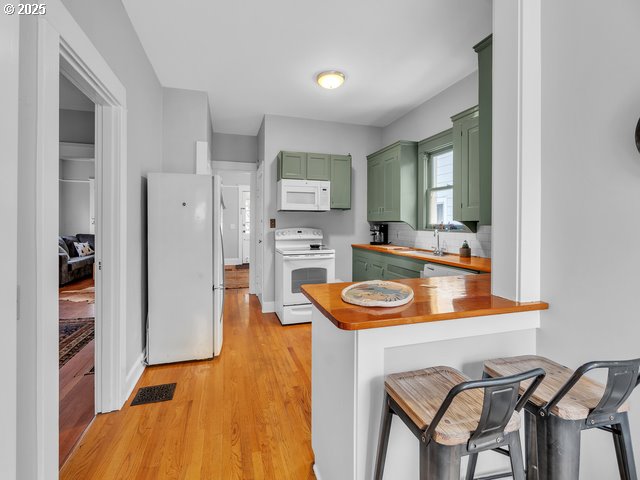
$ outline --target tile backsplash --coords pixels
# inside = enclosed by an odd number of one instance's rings
[[[479,226],[477,233],[463,232],[441,232],[440,239],[441,248],[447,252],[452,253],[457,253],[464,240],[468,242],[473,256],[486,257],[491,257],[491,226]],[[417,231],[413,229],[405,223],[389,223],[389,240],[392,244],[432,250],[435,246],[435,239],[433,231]]]

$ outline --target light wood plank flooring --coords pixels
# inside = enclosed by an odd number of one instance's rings
[[[61,480],[84,479],[191,479],[230,480],[273,479],[314,480],[312,470],[313,458],[310,435],[310,403],[311,335],[310,324],[282,327],[274,314],[262,314],[256,296],[248,296],[247,290],[227,290],[225,308],[225,340],[221,356],[213,360],[152,367],[147,368],[137,387],[177,381],[174,400],[167,402],[130,407],[131,397],[122,411],[97,416],[76,449],[61,470]]]

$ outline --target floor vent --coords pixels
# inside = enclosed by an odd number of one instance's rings
[[[131,404],[131,406],[153,403],[168,401],[172,400],[175,393],[176,383],[172,383],[170,384],[165,384],[140,388],[137,393]]]

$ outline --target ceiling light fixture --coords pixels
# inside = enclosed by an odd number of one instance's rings
[[[336,71],[326,71],[318,74],[316,80],[318,84],[322,87],[326,89],[334,89],[339,87],[343,84],[345,80],[345,76],[342,72]]]

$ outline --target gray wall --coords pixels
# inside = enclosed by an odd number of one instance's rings
[[[196,141],[208,141],[210,137],[210,122],[207,93],[199,91],[169,88],[163,88],[163,124],[162,161],[163,171],[169,173],[196,173]]]
[[[264,183],[265,221],[263,275],[263,302],[274,301],[274,230],[269,228],[269,218],[275,218],[277,228],[304,226],[321,228],[325,235],[325,243],[336,249],[336,277],[346,281],[351,279],[351,243],[369,242],[369,225],[366,219],[366,155],[381,148],[381,128],[371,127],[271,115],[266,115],[264,122],[264,158],[265,164]],[[342,154],[352,153],[352,209],[343,211],[317,212],[277,212],[276,195],[277,167],[276,156],[280,150],[287,150]]]
[[[478,104],[478,75],[476,71],[441,92],[382,129],[382,145],[388,145],[400,140],[420,141],[453,126],[450,117]]]
[[[95,131],[95,112],[72,110],[67,110],[61,109],[59,112],[59,137],[61,142],[68,142],[94,144]]]
[[[63,0],[65,5],[125,87],[127,91],[128,166],[127,171],[127,277],[128,281],[127,318],[126,372],[139,359],[144,347],[144,321],[147,309],[146,296],[146,231],[145,173],[149,171],[162,171],[162,88],[120,1],[76,0]],[[36,95],[36,60],[37,18],[23,16],[20,20],[20,116],[19,219],[18,234],[21,241],[19,251],[19,281],[23,298],[31,298],[35,293],[35,237],[34,225],[36,181],[35,124],[35,109],[32,100]],[[18,479],[36,479],[36,463],[32,458],[37,449],[35,442],[35,377],[36,341],[35,328],[35,301],[21,303],[21,319],[19,323],[18,422]]]
[[[258,153],[258,143],[257,136],[240,135],[216,133],[213,133],[212,160],[217,161],[246,162],[253,163],[257,161]]]
[[[636,271],[640,263],[640,250],[633,247],[640,235],[638,212],[640,204],[640,156],[634,144],[633,133],[640,111],[640,64],[627,47],[640,44],[640,3],[636,0],[623,0],[605,3],[595,0],[542,1],[542,221],[541,298],[550,303],[550,309],[542,314],[542,325],[538,337],[539,352],[572,367],[589,360],[640,357],[640,324],[637,311],[638,283]],[[582,480],[617,478],[614,453],[609,435],[584,435]],[[631,418],[636,460],[640,459],[640,391],[631,397]],[[583,237],[583,227],[600,225],[600,235]],[[624,253],[624,257],[608,257],[609,252]]]

